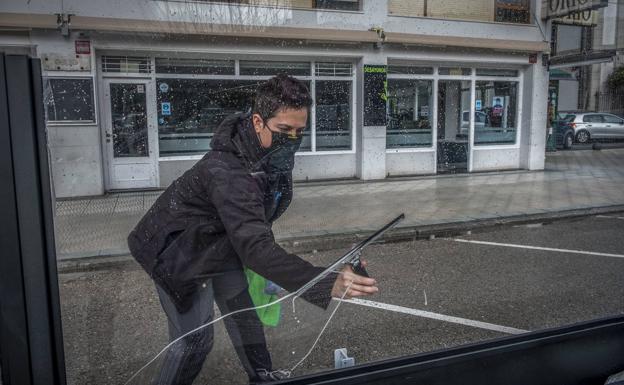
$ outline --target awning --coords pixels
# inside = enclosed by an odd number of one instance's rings
[[[595,51],[590,51],[585,53],[581,53],[568,55],[551,57],[549,64],[549,69],[557,69],[575,67],[584,66],[608,62],[612,61],[616,54],[616,50],[597,50]]]

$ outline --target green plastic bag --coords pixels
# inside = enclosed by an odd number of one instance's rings
[[[265,288],[268,280],[248,268],[244,268],[248,283],[248,289],[253,303],[256,307],[268,304],[277,300],[279,296],[275,295],[270,295],[265,293]],[[261,322],[266,326],[276,327],[279,323],[281,310],[281,303],[276,303],[276,304],[257,309],[256,311]]]

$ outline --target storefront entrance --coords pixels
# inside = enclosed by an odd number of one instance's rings
[[[152,188],[158,186],[158,146],[156,130],[156,100],[154,90],[149,80],[123,79],[103,79],[103,124],[104,146],[107,162],[107,190],[142,188]]]
[[[468,158],[470,151],[469,133],[470,129],[470,97],[471,82],[467,80],[439,80],[438,85],[438,105],[437,128],[437,173],[459,173],[468,171]]]

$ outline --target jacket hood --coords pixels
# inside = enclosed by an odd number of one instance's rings
[[[253,168],[257,168],[261,164],[266,163],[268,151],[261,147],[259,140],[252,126],[251,117],[251,113],[244,113],[240,114],[234,114],[227,117],[219,126],[215,132],[211,142],[211,148],[215,151],[231,152],[236,154],[246,160],[247,164]]]

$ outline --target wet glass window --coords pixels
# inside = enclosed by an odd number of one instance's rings
[[[216,129],[226,117],[230,115],[250,112],[253,105],[253,99],[257,86],[263,81],[257,80],[219,80],[197,79],[177,79],[157,78],[157,87],[158,132],[160,156],[198,155],[206,153],[211,148],[210,143]],[[299,151],[305,151],[311,149],[310,123],[304,131],[304,137]]]
[[[507,77],[518,77],[518,70],[506,69],[484,68],[476,68],[476,76]]]
[[[386,136],[386,148],[416,147],[432,146],[432,126],[431,122],[432,110],[432,80],[388,79],[388,91],[387,106],[388,114]]]
[[[474,133],[474,141],[475,145],[509,144],[514,144],[516,140],[517,124],[517,94],[518,82],[486,81],[476,81],[476,88],[475,114]]]
[[[309,76],[311,71],[311,66],[309,62],[296,62],[248,61],[240,60],[240,74],[243,75],[268,76],[272,76],[283,73],[293,76]]]
[[[150,58],[146,57],[113,56],[102,56],[102,71],[112,73],[135,73],[146,74],[151,72],[151,62]]]
[[[44,80],[44,102],[47,122],[95,122],[95,113],[93,95],[93,82],[91,78],[76,79],[58,78],[48,78]]]
[[[210,142],[216,129],[223,120],[231,114],[247,112],[251,110],[254,93],[260,81],[187,79],[177,79],[157,78],[157,89],[158,127],[159,149],[161,156],[202,154],[210,150]]]
[[[530,23],[530,0],[496,0],[495,21],[499,22],[516,23]]]
[[[314,0],[314,7],[321,9],[346,10],[351,11],[356,11],[360,10],[360,0]]]
[[[148,156],[148,136],[146,96],[145,84],[136,84],[110,83],[110,92],[113,148],[114,150],[114,157],[118,158],[123,157],[144,157]]]
[[[429,75],[433,74],[433,67],[421,67],[417,66],[397,65],[388,65],[388,74],[400,74]]]
[[[352,105],[352,81],[324,81],[316,81],[315,99],[316,115],[316,147],[317,151],[348,150],[352,148]]]
[[[183,58],[155,58],[155,67],[156,73],[175,74],[201,74],[224,75],[234,75],[235,71],[235,61],[233,60],[190,59]]]
[[[472,70],[469,68],[456,68],[444,67],[440,67],[438,70],[439,75],[444,75],[463,76],[467,76],[471,75]]]

